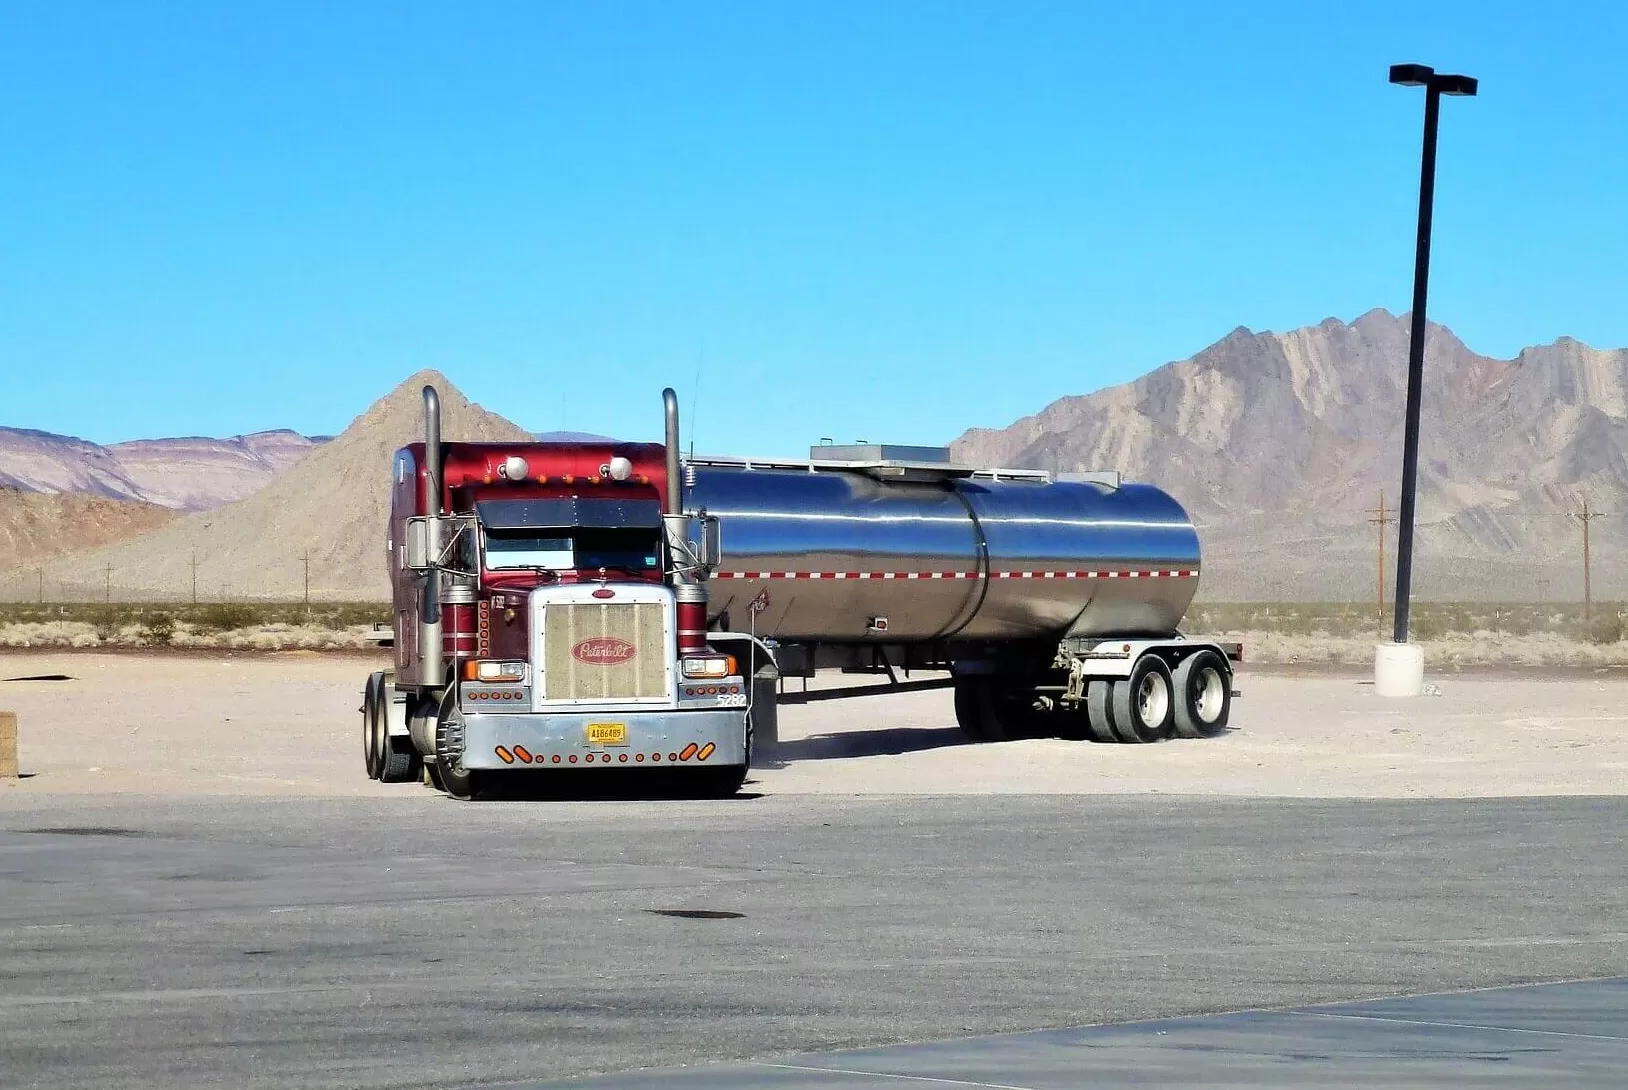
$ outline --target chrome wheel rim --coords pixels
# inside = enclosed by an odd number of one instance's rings
[[[1164,723],[1169,711],[1170,699],[1169,688],[1164,678],[1157,673],[1151,671],[1142,678],[1138,688],[1136,707],[1141,723],[1149,730],[1156,729]]]
[[[1220,671],[1213,667],[1207,667],[1197,675],[1195,687],[1196,692],[1193,704],[1197,718],[1205,724],[1212,724],[1218,721],[1225,706],[1226,694],[1225,681]]]

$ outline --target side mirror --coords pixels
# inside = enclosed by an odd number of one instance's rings
[[[721,521],[715,516],[701,514],[699,518],[701,525],[698,560],[702,566],[708,569],[715,568],[721,561]]]
[[[432,566],[429,549],[428,519],[424,517],[413,517],[406,520],[405,537],[405,568],[415,571],[423,571]]]

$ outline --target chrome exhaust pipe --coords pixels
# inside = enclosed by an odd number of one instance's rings
[[[425,414],[426,480],[429,495],[426,514],[438,518],[442,513],[441,507],[442,487],[441,411],[438,392],[433,385],[425,385],[422,391]]]
[[[438,392],[433,385],[425,385],[422,392],[425,412],[425,467],[427,527],[426,536],[431,564],[426,572],[421,605],[418,648],[421,661],[421,680],[425,686],[440,687],[445,683],[445,676],[440,597],[441,573],[436,565],[441,549],[441,528],[443,481],[443,455],[441,435],[441,410]]]
[[[662,395],[664,407],[665,427],[665,452],[667,485],[665,513],[674,515],[683,513],[682,496],[682,482],[680,474],[680,439],[677,395],[672,388],[665,388]]]

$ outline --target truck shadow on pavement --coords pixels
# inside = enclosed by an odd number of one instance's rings
[[[956,727],[931,728],[883,728],[816,735],[801,739],[781,741],[754,754],[753,767],[779,768],[795,762],[903,754],[967,744],[966,736]]]

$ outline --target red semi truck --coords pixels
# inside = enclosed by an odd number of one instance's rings
[[[707,632],[707,579],[718,559],[718,521],[681,510],[677,397],[664,390],[665,443],[442,443],[438,394],[425,386],[425,439],[395,453],[388,550],[393,596],[395,668],[369,677],[362,706],[365,765],[372,778],[394,783],[427,777],[456,798],[470,798],[497,777],[529,770],[659,770],[689,794],[733,794],[742,785],[749,760],[754,676],[772,677],[768,650],[750,635]]]

